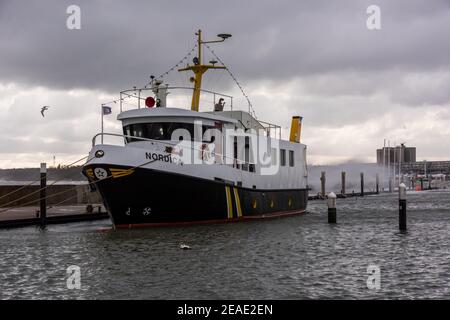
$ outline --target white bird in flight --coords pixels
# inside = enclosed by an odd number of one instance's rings
[[[42,118],[43,117],[45,117],[44,112],[50,108],[49,106],[43,106],[41,109]]]

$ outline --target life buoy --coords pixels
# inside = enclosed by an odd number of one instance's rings
[[[155,99],[152,97],[148,97],[145,99],[145,103],[146,107],[150,108],[154,107],[155,103]]]
[[[213,151],[211,150],[214,148],[210,148],[209,144],[204,143],[204,144],[201,145],[200,154],[200,159],[206,161],[211,159],[213,155]]]

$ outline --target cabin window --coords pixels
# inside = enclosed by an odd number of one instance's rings
[[[171,140],[172,135],[175,130],[180,129],[184,129],[188,132],[191,137],[191,141],[195,140],[194,139],[194,124],[192,123],[159,122],[152,123],[147,123],[131,124],[123,127],[123,131],[125,135],[143,138],[158,140]],[[202,134],[204,134],[206,130],[214,128],[214,126],[202,126]],[[127,137],[127,142],[141,141],[143,140]]]
[[[289,150],[289,165],[290,167],[294,167],[294,152],[293,150]]]
[[[280,165],[282,166],[286,166],[286,150],[284,149],[280,149]]]

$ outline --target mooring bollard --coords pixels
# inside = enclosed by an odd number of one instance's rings
[[[40,184],[40,224],[41,228],[44,228],[46,224],[46,190],[47,172],[46,163],[41,163],[40,168],[40,179],[41,177]]]
[[[399,186],[399,229],[404,232],[407,228],[406,219],[407,219],[406,212],[406,185],[402,182]]]
[[[328,194],[327,204],[328,208],[328,223],[336,223],[336,217],[337,213],[336,206],[336,199],[337,197],[335,193],[332,192]]]

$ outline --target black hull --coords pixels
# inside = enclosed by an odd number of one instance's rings
[[[214,181],[159,171],[139,168],[131,169],[124,167],[104,165],[88,166],[82,170],[90,181],[95,181],[95,185],[101,195],[113,222],[116,227],[131,227],[174,224],[226,222],[291,215],[302,213],[306,210],[308,195],[308,189],[284,190],[263,190],[249,189],[235,186],[219,181]],[[104,168],[111,177],[98,181],[93,173],[93,168]]]

